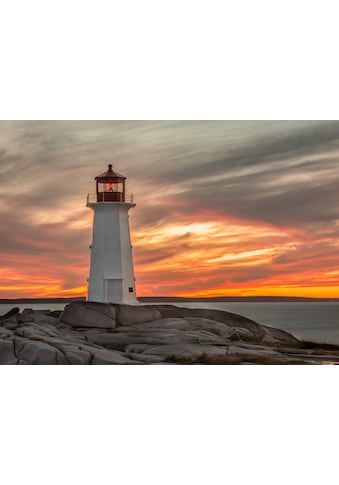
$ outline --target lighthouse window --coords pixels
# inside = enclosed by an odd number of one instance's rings
[[[116,182],[109,182],[105,183],[99,183],[98,188],[98,192],[118,192],[122,193],[124,191],[124,187],[122,183]]]
[[[134,287],[129,287],[129,292],[133,293],[132,292],[134,291],[133,288]]]

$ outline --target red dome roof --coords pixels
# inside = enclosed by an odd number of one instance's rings
[[[108,166],[108,170],[100,175],[96,176],[95,179],[96,180],[101,181],[99,180],[104,179],[104,181],[111,179],[118,179],[125,180],[126,178],[126,177],[116,172],[112,169],[112,164],[109,164]]]

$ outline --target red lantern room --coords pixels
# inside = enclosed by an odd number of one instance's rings
[[[125,183],[126,177],[112,170],[112,164],[108,164],[108,170],[99,176],[95,177],[96,183],[96,188],[97,202],[125,202]]]

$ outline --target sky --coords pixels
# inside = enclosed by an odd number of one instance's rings
[[[339,297],[339,122],[311,121],[0,121],[0,298],[43,297],[69,297],[86,295],[93,212],[86,207],[86,194],[95,192],[95,176],[105,171],[108,163],[127,177],[127,193],[133,194],[136,207],[129,212],[133,248],[137,296],[177,295],[182,296],[248,296],[269,295],[319,297]]]

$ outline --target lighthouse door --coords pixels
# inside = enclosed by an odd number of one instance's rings
[[[122,279],[109,279],[105,278],[105,283],[106,301],[109,302],[116,303],[120,303],[122,300]]]

